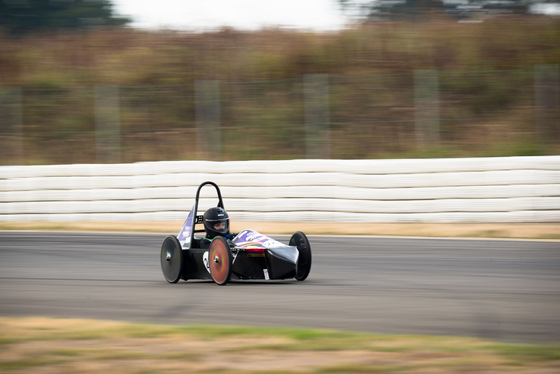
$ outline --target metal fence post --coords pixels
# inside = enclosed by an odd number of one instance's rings
[[[415,115],[415,124],[416,142],[419,147],[436,146],[440,144],[440,118],[439,95],[439,87],[438,72],[435,70],[418,70],[414,72],[414,93]]]
[[[329,87],[329,75],[321,74],[304,75],[304,101],[305,115],[306,137],[306,148],[307,158],[312,159],[330,159],[331,150],[330,135]]]
[[[22,92],[21,88],[7,88],[0,90],[0,130],[3,141],[1,155],[3,160],[1,164],[25,164],[24,155],[23,119],[22,98]]]
[[[217,161],[221,159],[222,155],[220,112],[220,81],[197,81],[195,84],[195,105],[196,127],[196,142],[198,159],[203,160],[213,160]]]
[[[558,141],[560,134],[560,114],[559,101],[560,95],[559,91],[560,87],[559,70],[559,65],[540,65],[534,67],[535,83],[535,105],[536,131],[539,141],[545,144],[550,144]]]
[[[119,98],[119,87],[114,85],[106,85],[102,86],[95,86],[95,90],[94,94],[95,100],[96,143],[97,159],[97,163],[119,163],[121,160],[120,121]]]

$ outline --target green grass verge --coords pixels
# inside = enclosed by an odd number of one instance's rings
[[[192,326],[165,326],[102,321],[44,318],[0,318],[0,373],[15,373],[41,372],[50,373],[96,373],[105,371],[113,373],[332,373],[475,373],[483,372],[508,373],[558,372],[560,368],[560,345],[534,344],[514,344],[462,337],[408,336],[379,335],[353,332],[287,328],[266,328],[196,325]]]

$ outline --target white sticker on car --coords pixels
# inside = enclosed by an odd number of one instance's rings
[[[209,265],[209,251],[205,251],[203,255],[203,262],[206,269],[209,273],[211,273]]]

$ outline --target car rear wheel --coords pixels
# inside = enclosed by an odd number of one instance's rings
[[[289,246],[296,246],[299,252],[299,255],[296,268],[296,274],[295,278],[299,281],[305,280],[308,276],[310,272],[312,261],[312,257],[310,244],[306,236],[303,232],[299,232],[294,233],[289,242]]]
[[[162,244],[160,256],[160,260],[163,274],[166,280],[170,283],[177,283],[180,278],[181,278],[183,265],[183,253],[178,239],[174,236],[169,236],[164,239]]]
[[[228,243],[225,238],[218,236],[213,239],[213,240],[210,246],[209,253],[209,266],[211,275],[215,283],[219,285],[225,285],[230,280],[232,264],[232,254]]]

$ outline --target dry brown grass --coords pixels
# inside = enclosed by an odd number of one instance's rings
[[[87,33],[55,33],[16,38],[0,33],[0,86],[22,88],[23,162],[8,145],[14,142],[13,130],[7,129],[0,136],[0,164],[96,163],[94,98],[92,94],[94,85],[119,85],[121,162],[195,159],[200,156],[192,135],[196,128],[195,81],[220,80],[220,122],[223,130],[221,160],[306,158],[304,130],[301,124],[305,123],[302,78],[309,74],[327,74],[329,78],[331,153],[332,158],[402,158],[467,157],[557,154],[560,150],[557,122],[558,107],[553,105],[546,116],[536,119],[534,66],[558,64],[559,17],[500,17],[480,23],[459,23],[455,20],[435,19],[425,22],[381,22],[329,33],[312,33],[290,30],[272,29],[249,32],[226,29],[210,33],[150,32],[127,29],[100,29]],[[439,73],[442,138],[428,147],[417,147],[415,127],[414,70],[435,70]],[[537,127],[551,135],[536,134]]]
[[[445,237],[464,238],[499,238],[522,239],[560,239],[560,223],[442,223],[438,224],[420,223],[347,223],[313,222],[232,222],[232,232],[237,232],[249,228],[268,234],[292,234],[296,231],[302,231],[308,235],[363,235],[386,236]],[[161,221],[159,222],[8,222],[0,223],[0,230],[29,230],[72,231],[123,232],[178,233],[184,222],[174,221]]]

